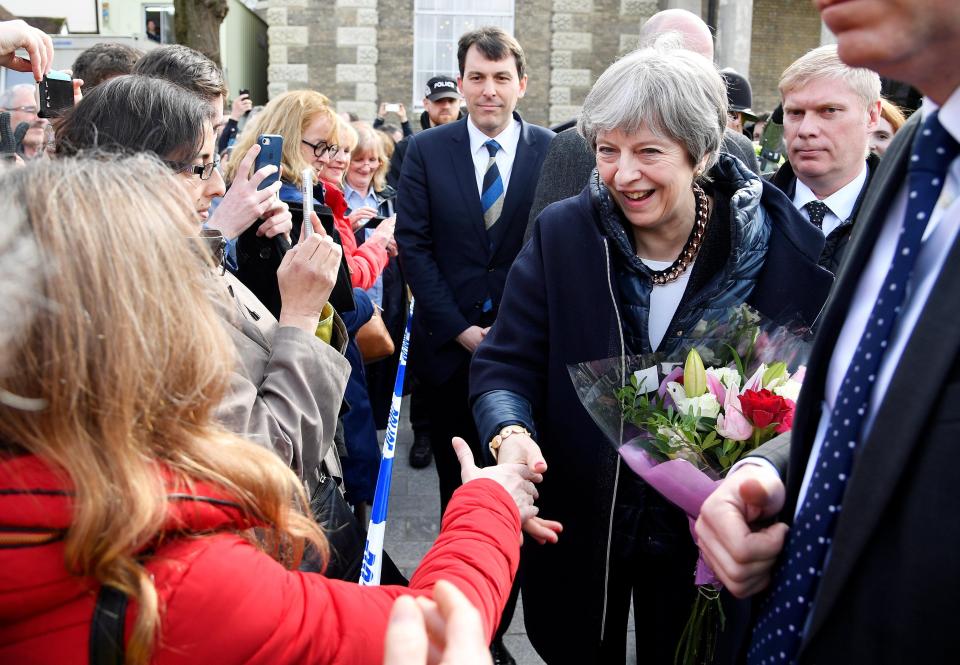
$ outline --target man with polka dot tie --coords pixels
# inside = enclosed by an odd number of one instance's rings
[[[960,495],[956,480],[960,433],[960,286],[960,73],[953,63],[960,61],[960,8],[951,0],[816,0],[825,23],[837,36],[840,56],[850,67],[869,67],[883,75],[913,84],[925,94],[924,104],[886,155],[863,202],[858,231],[848,250],[847,265],[821,318],[791,436],[774,440],[733,472],[704,504],[696,530],[706,558],[730,591],[739,597],[757,595],[757,617],[743,650],[747,663],[936,663],[956,661],[955,630],[959,620]]]
[[[841,264],[866,191],[879,164],[879,159],[867,151],[869,133],[876,128],[880,115],[881,80],[872,70],[847,65],[838,57],[836,44],[815,48],[799,58],[784,71],[780,79],[779,88],[784,111],[783,124],[788,159],[769,180],[788,196],[803,216],[823,232],[826,240],[819,264],[836,275]]]

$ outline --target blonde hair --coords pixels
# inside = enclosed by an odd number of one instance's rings
[[[861,101],[865,110],[875,103],[881,98],[881,81],[879,75],[868,69],[850,67],[839,58],[836,44],[829,44],[814,49],[797,59],[783,72],[778,86],[782,102],[788,92],[819,80],[836,80],[844,82]]]
[[[359,121],[352,123],[358,137],[356,145],[351,152],[351,159],[361,156],[372,155],[376,157],[379,163],[372,179],[372,187],[374,192],[381,192],[386,186],[386,176],[389,169],[389,158],[386,153],[386,147],[387,137],[367,123]]]
[[[197,238],[194,209],[180,182],[158,160],[142,156],[101,159],[36,160],[24,168],[0,172],[0,190],[7,194],[8,216],[28,224],[44,265],[39,292],[45,301],[16,343],[0,387],[14,394],[44,401],[45,408],[28,411],[0,404],[0,438],[36,455],[65,477],[68,489],[73,489],[72,520],[65,539],[65,564],[71,572],[118,588],[137,602],[136,620],[126,649],[127,663],[147,663],[160,632],[161,610],[152,576],[137,557],[146,546],[162,537],[170,492],[191,492],[194,481],[210,481],[234,501],[249,524],[263,525],[255,543],[284,564],[296,565],[308,540],[326,557],[326,543],[318,526],[304,514],[307,504],[302,484],[275,454],[229,433],[212,420],[213,411],[227,389],[229,373],[235,364],[231,343],[217,309],[220,296],[213,295],[212,260]]]
[[[388,161],[391,159],[396,149],[396,143],[392,137],[386,132],[381,129],[376,130],[380,136],[384,151]]]
[[[881,97],[881,117],[889,122],[894,133],[896,133],[906,123],[906,118],[900,107],[885,98]]]
[[[330,134],[324,139],[331,143],[336,143],[339,129],[342,123],[330,106],[330,100],[323,94],[310,90],[297,90],[285,93],[273,98],[245,129],[238,138],[224,172],[226,182],[232,182],[235,178],[239,165],[247,151],[261,134],[278,134],[284,138],[281,163],[283,180],[300,187],[303,169],[313,166],[303,158],[301,148],[305,129],[321,114],[331,122]]]

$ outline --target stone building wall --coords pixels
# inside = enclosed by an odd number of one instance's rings
[[[410,110],[409,119],[415,130],[419,130],[419,122],[410,108],[413,64],[414,40],[414,0],[379,0],[380,7],[379,12],[378,48],[380,56],[378,63],[378,84],[381,101],[402,103]]]
[[[771,111],[779,102],[778,81],[785,68],[806,52],[821,45],[821,24],[819,16],[812,3],[777,0],[753,0],[752,52],[749,78],[753,89],[754,110]]]
[[[528,121],[542,125],[547,122],[550,103],[550,61],[553,44],[551,40],[552,31],[550,21],[554,0],[524,0],[515,4],[514,35],[523,48],[527,62],[528,85],[524,98],[518,103],[517,110]]]
[[[257,10],[268,24],[269,52],[269,95],[306,87],[321,91],[336,101],[338,110],[357,113],[362,119],[373,120],[380,101],[409,103],[413,60],[414,0],[261,0]],[[574,119],[593,82],[614,59],[636,47],[641,24],[662,7],[677,5],[678,0],[516,0],[513,32],[527,53],[529,85],[518,109],[528,121],[546,125]],[[754,89],[754,108],[769,111],[777,102],[776,84],[783,69],[800,55],[820,43],[820,21],[811,4],[797,0],[753,0],[752,32],[742,38],[751,40],[749,77]],[[416,129],[419,121],[411,111],[410,120]],[[706,18],[708,0],[703,0],[702,15]]]

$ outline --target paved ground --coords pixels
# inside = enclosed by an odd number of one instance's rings
[[[439,497],[436,472],[434,465],[419,470],[409,466],[408,453],[413,437],[405,407],[402,412],[398,437],[385,541],[385,548],[403,572],[409,577],[439,532]],[[527,639],[523,622],[522,597],[505,639],[505,643],[520,665],[538,665],[543,663]],[[634,658],[633,632],[628,633],[628,665],[636,662]]]

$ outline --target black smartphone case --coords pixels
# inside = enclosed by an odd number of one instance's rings
[[[342,256],[336,283],[330,297],[330,304],[339,312],[353,311],[356,307],[353,297],[352,283],[346,258]],[[342,243],[339,232],[335,228],[333,213],[330,208],[324,205],[315,205],[314,211],[319,218],[324,230],[336,243],[342,247]],[[292,227],[291,236],[294,240],[299,241],[303,220],[303,207],[301,202],[288,202],[289,209],[292,217]]]
[[[59,117],[63,112],[72,107],[74,102],[72,81],[65,81],[57,79],[49,79],[45,75],[38,85],[40,102],[38,116],[42,118],[50,119]]]
[[[278,135],[260,135],[257,140],[261,150],[256,159],[255,164],[255,171],[267,165],[271,164],[277,167],[277,171],[263,180],[258,187],[258,191],[268,187],[279,180],[282,155],[283,137]]]

